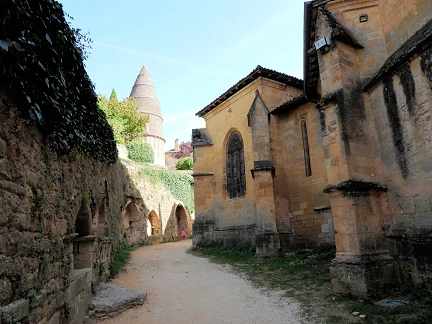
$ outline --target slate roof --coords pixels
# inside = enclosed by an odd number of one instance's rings
[[[239,91],[251,83],[258,78],[261,77],[284,83],[285,84],[299,89],[303,89],[303,82],[302,80],[286,74],[273,70],[261,67],[259,64],[250,74],[243,78],[212,102],[208,105],[195,114],[197,116],[202,117],[220,104]]]

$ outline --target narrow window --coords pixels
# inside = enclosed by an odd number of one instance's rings
[[[244,162],[243,143],[241,135],[235,131],[230,137],[228,141],[227,148],[227,163],[226,167],[227,177],[227,189],[230,199],[241,197],[244,197],[246,192],[245,166]]]
[[[305,166],[306,176],[308,177],[312,175],[311,170],[310,155],[309,148],[307,131],[306,122],[307,121],[303,120],[301,122],[302,135],[303,143],[304,154]]]

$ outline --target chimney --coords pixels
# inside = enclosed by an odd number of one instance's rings
[[[179,151],[179,148],[178,139],[176,139],[175,142],[175,147],[174,151],[177,151],[175,152]]]

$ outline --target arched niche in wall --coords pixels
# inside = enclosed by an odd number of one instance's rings
[[[125,212],[124,219],[124,229],[137,229],[139,228],[140,214],[138,209],[135,203],[131,202],[127,205]]]
[[[91,268],[93,264],[94,250],[94,246],[95,236],[90,234],[92,233],[90,209],[89,206],[85,206],[83,203],[80,208],[76,217],[75,222],[75,233],[78,234],[73,241],[73,269]]]
[[[147,234],[150,236],[157,236],[161,235],[162,232],[160,219],[159,218],[157,214],[153,209],[149,214],[148,217],[148,227],[150,224],[150,228],[147,229]]]
[[[83,205],[82,205],[77,215],[75,222],[75,231],[78,235],[78,237],[82,237],[90,235],[91,223],[91,219],[89,211],[89,209]]]
[[[179,235],[180,230],[183,228],[188,229],[188,224],[187,213],[185,207],[180,204],[176,207],[176,213],[175,211],[176,219],[177,235]]]

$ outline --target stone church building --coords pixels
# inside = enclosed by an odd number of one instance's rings
[[[259,256],[272,256],[279,252],[312,247],[321,244],[335,244],[337,252],[332,264],[332,291],[336,293],[363,295],[381,291],[394,284],[403,284],[432,290],[432,75],[432,2],[428,0],[403,1],[399,0],[315,0],[304,3],[304,80],[259,66],[196,114],[206,120],[206,128],[193,130],[195,194],[194,244],[199,245],[214,241],[229,243],[253,243]]]

